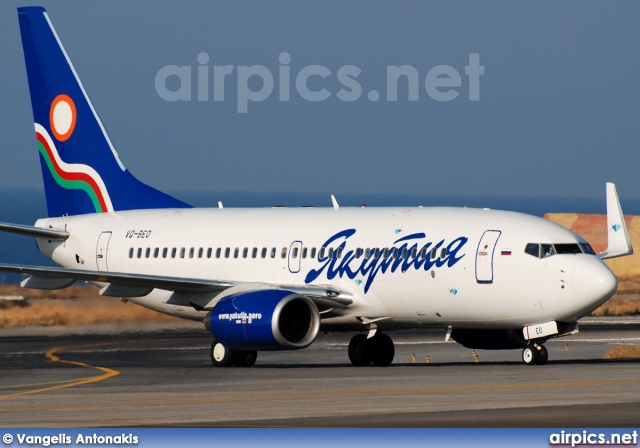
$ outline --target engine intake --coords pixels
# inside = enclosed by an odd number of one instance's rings
[[[306,348],[316,339],[320,326],[320,317],[316,305],[307,297],[289,291],[276,289],[266,289],[239,293],[225,297],[219,300],[205,321],[205,325],[221,343],[234,349],[256,350],[261,349],[282,350]]]

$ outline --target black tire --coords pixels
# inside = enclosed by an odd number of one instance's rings
[[[236,351],[229,348],[224,347],[224,345],[215,339],[214,340],[210,349],[211,360],[214,366],[219,367],[230,367],[234,362],[236,354]]]
[[[536,364],[539,365],[544,365],[547,363],[548,359],[548,351],[545,346],[541,345],[540,347],[538,360]]]
[[[373,365],[380,367],[385,367],[391,364],[395,355],[395,348],[392,340],[387,334],[379,334],[368,341],[371,347],[371,360]]]
[[[531,345],[524,348],[522,354],[522,359],[525,364],[530,365],[536,365],[540,357],[540,352],[535,346]]]
[[[352,364],[357,367],[361,367],[368,366],[371,362],[371,353],[369,341],[367,340],[366,336],[362,334],[358,334],[352,338],[349,345],[348,352],[349,358]]]
[[[238,350],[236,354],[234,361],[234,365],[238,367],[252,367],[255,363],[257,359],[257,351],[253,350],[246,351],[244,350]]]

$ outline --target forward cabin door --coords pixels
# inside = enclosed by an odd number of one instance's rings
[[[495,230],[488,230],[483,233],[478,246],[476,257],[476,279],[478,283],[492,283],[494,278],[493,263],[496,245],[501,234],[501,231]]]
[[[97,269],[100,271],[108,271],[107,258],[108,246],[112,233],[111,231],[102,232],[99,238],[96,250],[96,257]]]

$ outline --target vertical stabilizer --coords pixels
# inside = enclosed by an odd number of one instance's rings
[[[19,20],[39,152],[48,208],[49,216],[73,215],[91,213],[103,213],[121,210],[161,208],[185,208],[190,206],[137,180],[123,165],[74,68],[44,8],[40,7],[18,7]]]

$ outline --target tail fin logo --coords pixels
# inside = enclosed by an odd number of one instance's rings
[[[77,114],[75,104],[69,96],[62,94],[56,97],[53,101],[50,110],[49,119],[50,117],[50,127],[56,139],[62,142],[66,141],[73,133],[75,127]]]
[[[82,164],[68,164],[61,159],[54,143],[47,131],[42,125],[35,123],[35,128],[39,151],[45,162],[50,173],[58,185],[66,189],[79,189],[85,191],[91,199],[96,213],[112,212],[114,209],[105,184],[100,176],[92,167]],[[68,100],[62,99],[57,104],[67,104],[62,106],[56,106],[55,100],[51,110],[51,127],[58,140],[61,140],[56,133],[63,137],[63,141],[69,138],[75,125],[75,107],[69,97],[61,95],[56,98],[64,97]],[[54,124],[58,125],[57,131]],[[61,134],[60,131],[67,131]],[[55,111],[59,108],[60,112]]]

